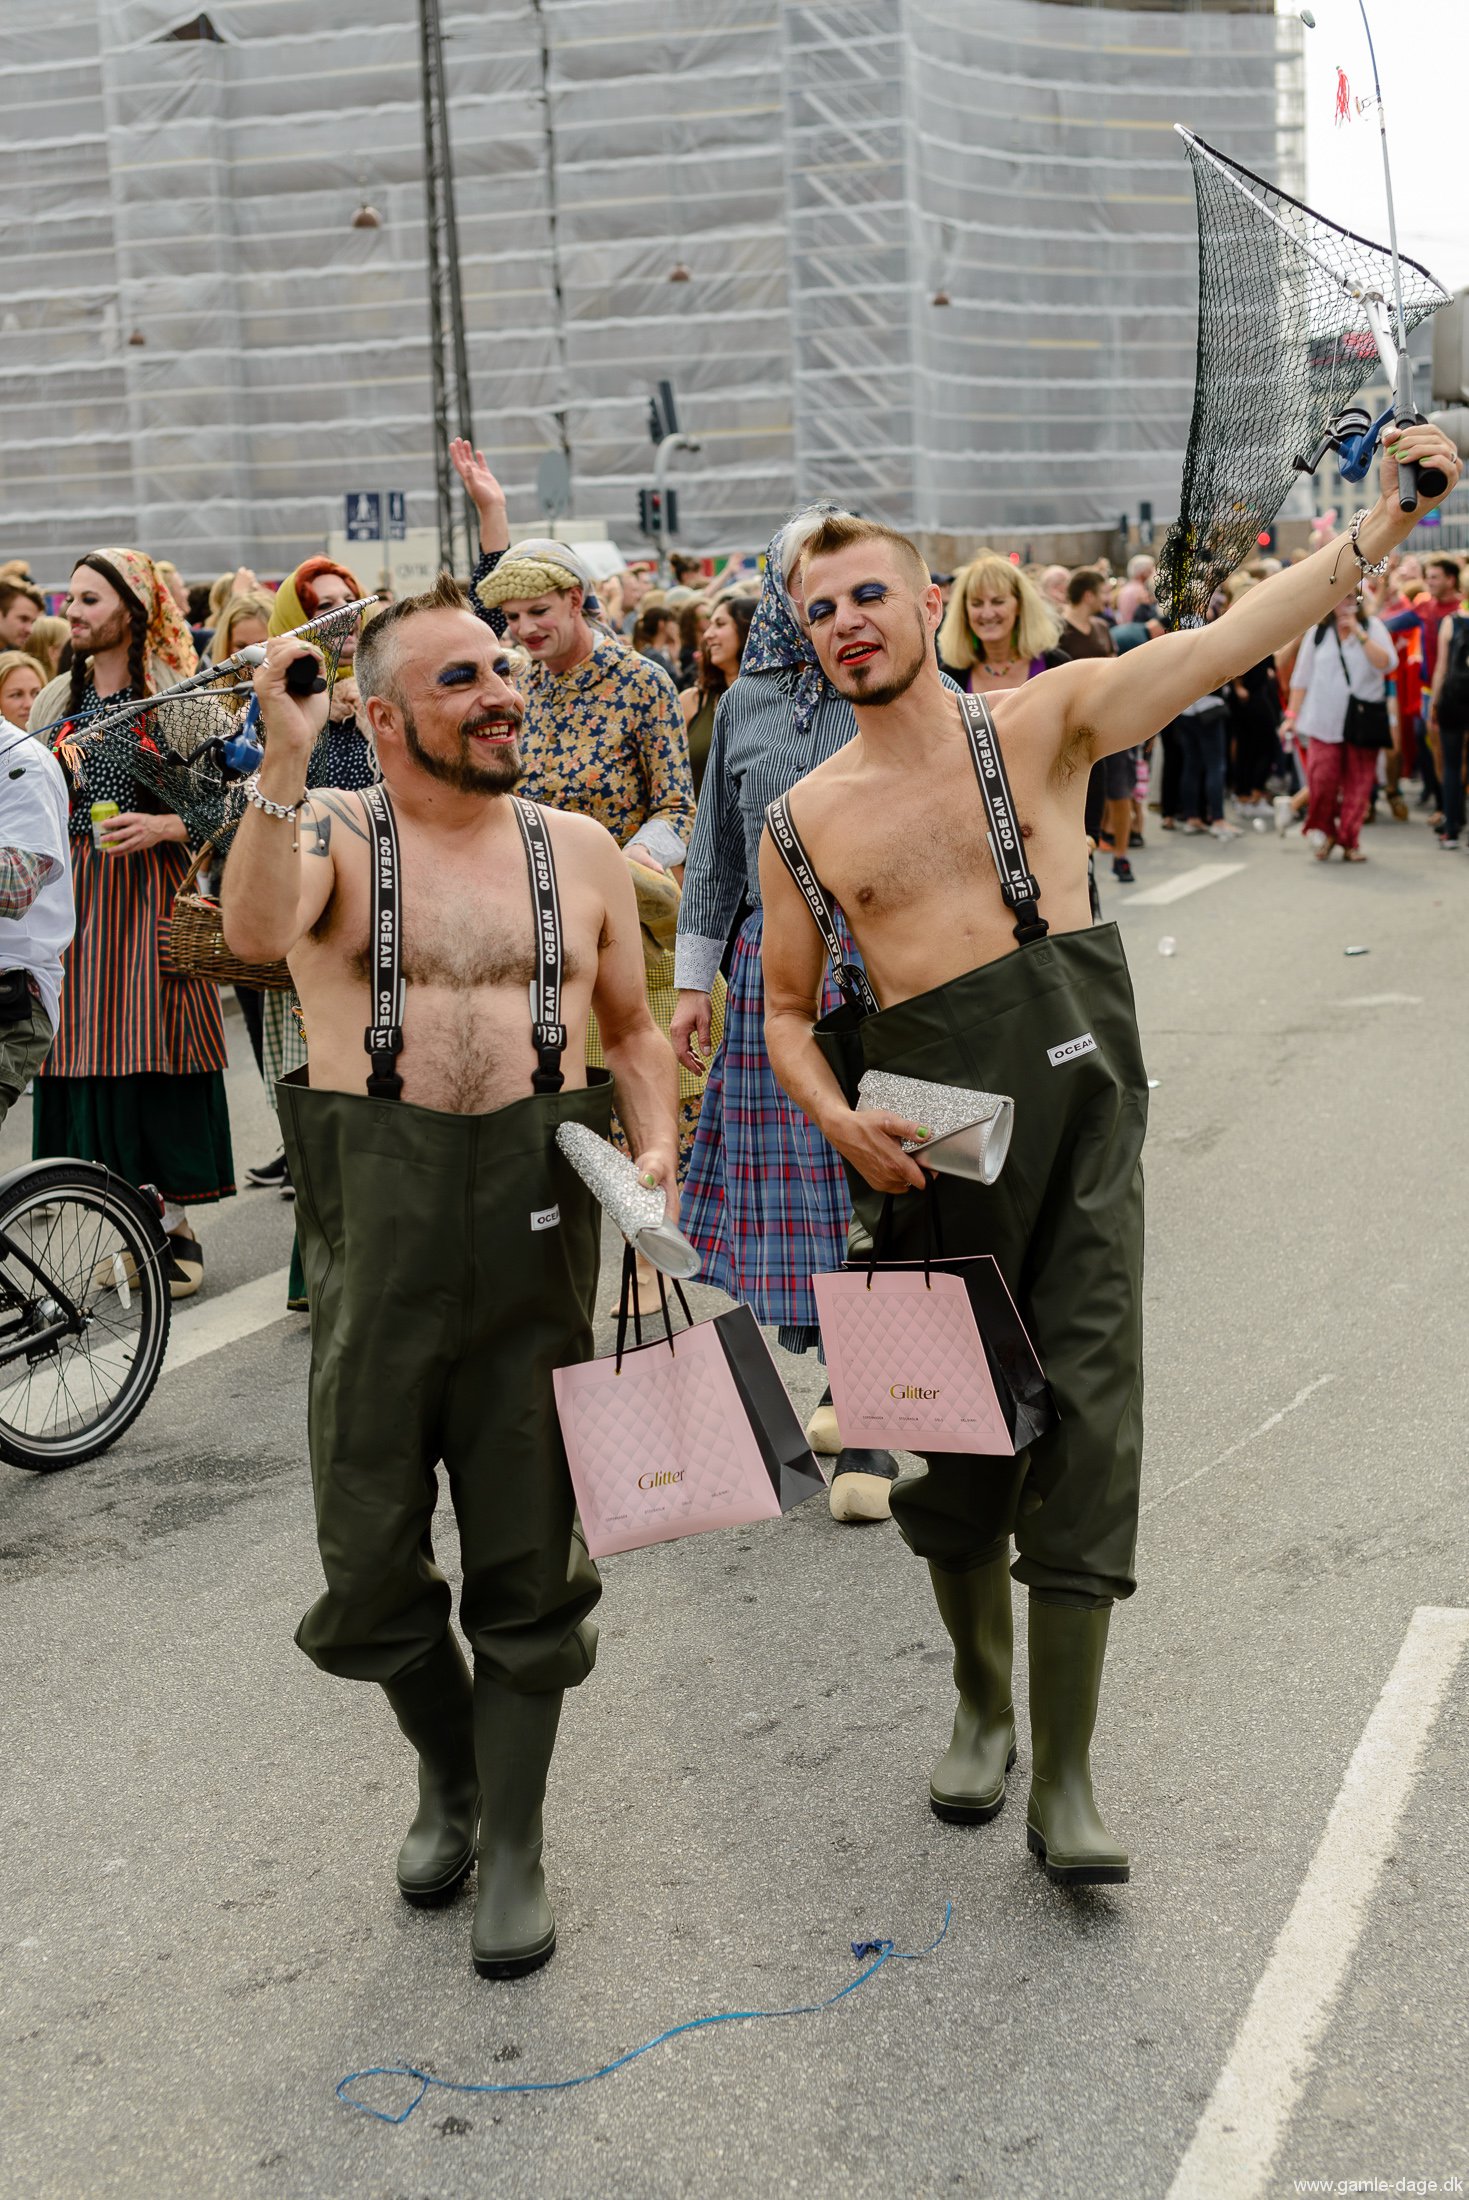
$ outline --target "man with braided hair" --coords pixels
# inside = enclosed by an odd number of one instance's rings
[[[187,1206],[231,1196],[235,1189],[224,1074],[227,1052],[218,988],[204,979],[162,974],[158,944],[191,858],[186,828],[134,774],[91,752],[75,774],[69,821],[77,924],[52,1052],[35,1084],[34,1152],[38,1158],[61,1153],[99,1161],[132,1184],[151,1183],[162,1193],[171,1251],[168,1281],[175,1299],[197,1293],[203,1278],[203,1249],[184,1219]],[[106,706],[156,693],[193,673],[197,660],[188,627],[150,557],[132,549],[111,548],[86,555],[73,570],[66,609],[73,651],[71,671],[43,688],[30,713],[29,726],[66,760],[70,739]],[[93,833],[91,805],[114,801],[119,810]],[[166,740],[167,728],[157,723],[148,738]]]
[[[613,834],[633,868],[644,932],[648,1004],[660,1029],[667,1035],[676,1006],[672,949],[679,895],[671,873],[681,871],[694,822],[695,802],[686,735],[675,687],[664,671],[593,621],[591,577],[571,548],[554,540],[533,537],[482,559],[473,590],[483,615],[534,660],[524,681],[526,789],[533,800],[597,820]],[[680,1076],[680,1155],[684,1166],[694,1141],[706,1074],[683,1067]],[[589,1061],[600,1060],[594,1029]],[[717,1004],[722,1028],[723,983]]]

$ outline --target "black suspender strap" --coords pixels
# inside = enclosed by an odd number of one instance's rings
[[[831,899],[816,875],[790,813],[788,796],[782,796],[767,807],[766,821],[774,845],[807,904],[820,933],[845,1002],[864,1016],[879,1013],[879,1006],[861,964],[846,961]]]
[[[366,1081],[367,1094],[374,1099],[400,1100],[403,1082],[395,1067],[402,1048],[403,981],[401,971],[401,907],[399,849],[394,812],[385,788],[377,784],[364,789],[362,796],[373,839],[372,946],[373,982],[372,1008],[373,1022],[364,1035],[372,1069]]]
[[[1014,936],[1022,946],[1046,937],[1050,927],[1038,908],[1039,884],[1028,869],[1023,840],[991,712],[982,695],[964,694],[959,697],[963,723],[988,822],[988,839],[1004,900],[1015,916]]]
[[[374,1021],[365,1034],[365,1046],[372,1064],[365,1088],[373,1099],[401,1100],[403,1082],[395,1067],[403,1046],[404,983],[401,967],[401,882],[396,820],[386,789],[380,783],[362,791],[373,842],[372,948]],[[564,1083],[561,1062],[569,1037],[562,1018],[563,932],[554,860],[544,820],[536,805],[516,797],[513,804],[526,854],[534,911],[537,974],[529,989],[532,1033],[539,1063],[531,1082],[536,1094],[559,1093]]]
[[[554,860],[544,818],[536,805],[519,797],[512,798],[526,854],[534,908],[537,975],[530,988],[530,1008],[538,1065],[532,1079],[533,1092],[540,1095],[559,1093],[564,1083],[560,1060],[568,1043],[568,1032],[562,1019],[563,933]]]

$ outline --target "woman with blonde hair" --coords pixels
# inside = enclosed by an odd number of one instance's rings
[[[260,591],[234,593],[228,597],[218,611],[207,654],[210,663],[220,664],[241,648],[264,643],[268,635],[274,604],[271,597]]]
[[[936,641],[942,667],[967,691],[985,694],[1010,691],[1061,659],[1054,648],[1061,624],[1051,605],[1022,571],[995,552],[982,552],[960,571]]]
[[[57,677],[61,669],[61,653],[70,643],[70,632],[66,618],[53,614],[42,614],[34,623],[27,639],[27,651],[43,665],[48,683]]]
[[[18,649],[0,650],[0,719],[20,729],[27,729],[31,709],[49,677],[42,663],[30,652]]]

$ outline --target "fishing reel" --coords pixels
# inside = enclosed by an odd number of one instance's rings
[[[1382,430],[1392,422],[1401,427],[1423,424],[1423,416],[1415,412],[1402,413],[1391,402],[1375,419],[1367,407],[1352,404],[1336,414],[1312,453],[1293,457],[1292,464],[1297,472],[1314,474],[1329,449],[1338,451],[1340,478],[1355,484],[1363,481],[1377,453]],[[1400,469],[1400,505],[1405,512],[1414,509],[1420,495],[1433,500],[1444,494],[1448,478],[1438,468],[1404,466]]]

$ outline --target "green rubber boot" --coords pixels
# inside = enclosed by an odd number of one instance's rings
[[[547,1962],[555,1949],[556,1924],[545,1890],[542,1866],[542,1805],[563,1699],[562,1690],[526,1695],[503,1686],[477,1665],[474,1682],[474,1732],[482,1795],[477,1897],[471,1936],[471,1953],[476,1971],[485,1978],[510,1979],[526,1974]]]
[[[1032,1594],[1029,1604],[1029,1646],[1033,1771],[1027,1819],[1027,1842],[1053,1883],[1067,1885],[1122,1883],[1130,1878],[1129,1858],[1099,1817],[1092,1790],[1088,1752],[1095,1724],[1111,1608],[1084,1609],[1041,1601]]]
[[[1004,1558],[960,1574],[929,1566],[939,1612],[956,1651],[953,1672],[959,1696],[950,1743],[933,1768],[930,1783],[930,1807],[938,1818],[957,1824],[981,1824],[995,1817],[1004,1805],[1007,1773],[1015,1761],[1015,1724],[1011,1690],[1013,1626],[1008,1560]]]
[[[475,1767],[471,1685],[468,1668],[455,1638],[447,1633],[436,1650],[409,1672],[382,1686],[398,1724],[418,1754],[419,1807],[398,1855],[396,1880],[403,1899],[418,1906],[432,1906],[449,1900],[474,1864],[478,1807],[478,1780]]]

